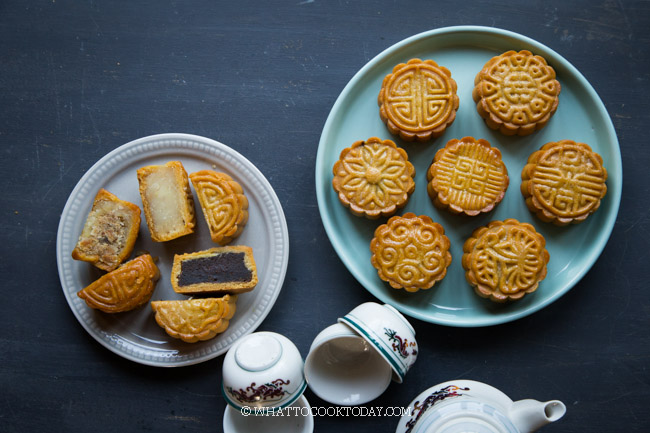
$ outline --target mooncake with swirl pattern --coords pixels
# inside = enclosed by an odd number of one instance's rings
[[[159,270],[150,254],[143,254],[131,260],[114,270],[104,275],[77,293],[79,298],[83,299],[89,307],[108,313],[117,313],[132,310],[148,302],[160,277]]]
[[[378,104],[380,108],[380,117],[392,134],[397,135],[407,141],[427,141],[443,134],[446,128],[454,122],[459,104],[456,81],[451,77],[451,73],[446,67],[438,65],[434,60],[423,60],[415,58],[410,60],[406,63],[400,63],[393,68],[392,73],[385,76],[378,97]]]
[[[249,216],[248,209],[249,204],[240,184],[232,179],[229,175],[211,170],[203,170],[188,175],[195,189],[213,241],[221,245],[225,245],[241,234]]]
[[[480,227],[474,231],[464,244],[463,251],[462,263],[467,281],[472,285],[479,296],[501,303],[520,299],[524,296],[537,290],[539,283],[547,276],[547,266],[550,256],[545,247],[545,238],[530,224],[520,222],[514,219],[507,219],[503,221],[492,221],[486,226]]]
[[[506,135],[527,135],[544,127],[558,108],[561,87],[554,70],[542,56],[532,54],[528,49],[517,52],[511,50],[489,60],[475,78],[475,86],[472,93],[479,114],[490,128],[497,130]]]
[[[522,172],[521,190],[529,209],[545,222],[551,222],[560,226],[583,221],[600,207],[601,200],[607,193],[606,179],[608,175],[601,156],[593,151],[589,145],[568,140],[547,143],[539,150],[531,154]]]
[[[235,313],[237,296],[226,295],[219,298],[206,298],[182,300],[173,300],[151,301],[151,307],[155,314],[155,319],[158,325],[170,336],[189,343],[208,340],[223,332],[228,328],[230,320]]]
[[[450,140],[445,147],[438,150],[427,174],[428,183],[427,190],[433,204],[440,208],[445,208],[454,213],[462,213],[471,216],[490,211],[504,198],[509,182],[508,172],[502,160],[500,151],[485,140],[471,137],[465,137],[460,140],[456,139]]]
[[[390,140],[382,140],[376,137],[372,137],[366,140],[357,141],[341,152],[339,160],[334,164],[332,185],[341,203],[348,208],[355,215],[373,219],[392,215],[399,209],[406,205],[415,188],[414,176],[415,172],[414,166],[409,162],[407,153]]]
[[[425,215],[417,216],[410,212],[400,216],[394,216],[376,229],[370,245],[372,265],[377,269],[378,275],[382,280],[388,282],[394,289],[403,289],[409,292],[415,292],[421,289],[430,289],[437,282],[444,278],[452,259],[450,251],[450,242],[442,226]]]

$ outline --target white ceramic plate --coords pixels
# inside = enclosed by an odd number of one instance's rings
[[[314,420],[310,405],[305,396],[303,394],[294,404],[273,415],[253,415],[255,408],[251,408],[250,412],[246,410],[239,411],[228,404],[224,410],[223,425],[223,429],[224,433],[268,433],[284,432],[301,433],[312,433],[314,429]]]
[[[234,150],[214,140],[187,134],[162,134],[142,138],[126,144],[110,152],[89,169],[73,190],[62,213],[57,236],[57,263],[63,291],[71,310],[88,333],[104,346],[122,357],[142,364],[168,367],[194,364],[214,358],[225,352],[239,338],[254,331],[269,313],[281,289],[287,269],[289,248],[287,225],[281,205],[269,182],[253,164]],[[104,274],[89,263],[72,260],[71,255],[98,190],[104,188],[122,199],[142,207],[136,172],[141,166],[161,164],[177,159],[182,162],[188,174],[203,169],[211,169],[231,175],[243,188],[249,202],[249,219],[241,235],[231,244],[252,246],[258,271],[259,283],[253,291],[239,296],[236,313],[226,331],[211,340],[190,344],[171,338],[156,323],[149,304],[130,312],[115,314],[106,314],[89,308],[75,293]],[[207,249],[218,245],[212,242],[198,200],[195,194],[196,229],[194,233],[168,242],[158,243],[152,241],[143,215],[135,251],[146,251],[157,258],[161,277],[150,300],[187,299],[173,291],[170,280],[173,255]]]
[[[366,64],[348,83],[333,106],[322,133],[317,156],[315,174],[318,205],[325,229],[336,252],[355,278],[373,295],[411,317],[435,323],[454,326],[484,326],[511,321],[539,310],[560,297],[575,285],[591,267],[607,243],[617,216],[622,190],[622,162],[617,138],[607,110],[590,84],[578,70],[557,53],[536,41],[518,34],[493,28],[467,26],[443,28],[415,35],[390,47]],[[341,205],[332,187],[332,168],[342,149],[372,136],[393,140],[406,150],[416,170],[416,188],[407,205],[399,214],[410,212],[427,215],[444,226],[451,243],[452,262],[444,280],[428,290],[411,293],[393,289],[380,279],[370,261],[369,245],[375,230],[385,219],[373,221],[356,217]],[[554,67],[562,87],[558,110],[544,129],[524,137],[507,137],[488,128],[478,114],[471,95],[475,75],[489,59],[506,51],[523,49],[542,55]],[[579,225],[558,227],[542,222],[529,212],[519,190],[522,170],[529,155],[547,142],[567,139],[587,143],[603,157],[608,174],[608,192],[597,212]],[[461,263],[463,243],[478,226],[510,217],[531,223],[545,236],[550,256],[548,275],[536,292],[510,304],[500,305],[478,297],[466,281]],[[397,65],[415,57],[433,60],[448,68],[457,82],[460,105],[455,121],[442,136],[428,143],[407,143],[392,136],[380,119],[377,98],[383,78]],[[427,194],[426,172],[437,150],[451,139],[465,136],[486,139],[501,150],[510,178],[510,185],[503,201],[492,213],[474,217],[464,217],[434,208]]]

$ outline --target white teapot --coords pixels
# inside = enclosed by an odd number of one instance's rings
[[[401,417],[395,433],[530,433],[551,422],[557,421],[566,413],[566,407],[562,402],[555,400],[544,402],[528,399],[515,402],[499,390],[484,383],[468,380],[453,380],[434,386],[419,394],[410,404],[410,413]]]

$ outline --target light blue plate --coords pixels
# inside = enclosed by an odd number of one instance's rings
[[[595,91],[579,71],[557,53],[536,41],[512,32],[492,28],[465,26],[444,28],[422,33],[399,42],[378,55],[362,68],[346,86],[332,108],[321,135],[315,169],[317,200],[324,227],[335,250],[354,277],[373,295],[411,317],[438,324],[469,327],[499,324],[529,315],[556,300],[574,286],[591,267],[602,251],[612,231],[619,207],[622,185],[622,165],[619,145],[610,117]],[[428,215],[443,226],[451,242],[452,262],[445,278],[431,289],[414,293],[393,289],[380,279],[370,261],[369,245],[376,227],[387,219],[371,220],[354,216],[339,201],[332,187],[332,168],[342,149],[361,139],[374,136],[393,140],[406,150],[416,169],[416,190],[401,213],[411,212]],[[524,137],[507,137],[488,128],[477,113],[471,94],[475,75],[489,59],[506,51],[522,49],[543,56],[555,70],[562,87],[558,111],[543,130]],[[567,139],[587,143],[603,157],[608,174],[608,192],[598,211],[581,224],[561,227],[542,222],[529,212],[519,190],[522,170],[529,155],[547,142]],[[501,220],[511,218],[531,223],[546,237],[550,258],[547,276],[537,291],[516,302],[502,305],[478,297],[466,281],[461,263],[463,244],[475,228],[494,220]],[[440,138],[428,143],[407,143],[391,135],[379,117],[377,97],[384,76],[390,73],[393,67],[414,57],[433,60],[449,69],[457,83],[460,105],[456,120]],[[491,213],[473,218],[456,215],[434,208],[426,192],[426,172],[437,150],[449,140],[464,136],[486,139],[501,150],[510,176],[510,186],[502,203]]]

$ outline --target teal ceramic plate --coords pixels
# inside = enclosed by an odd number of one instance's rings
[[[611,120],[602,102],[592,87],[579,71],[557,53],[536,41],[512,32],[491,28],[469,26],[444,28],[419,34],[399,42],[378,55],[362,68],[346,86],[332,108],[321,135],[315,169],[317,200],[324,227],[335,250],[354,277],[373,295],[411,317],[438,324],[471,327],[498,324],[524,317],[548,305],[572,288],[591,267],[602,251],[613,229],[620,202],[622,182],[622,166],[619,146]],[[411,293],[393,289],[379,279],[370,261],[369,245],[376,227],[387,219],[372,220],[356,217],[341,205],[331,185],[332,168],[342,149],[361,139],[374,136],[393,140],[406,150],[416,169],[416,190],[401,213],[409,212],[428,215],[443,226],[451,242],[452,263],[444,280],[428,290]],[[542,222],[529,212],[519,190],[521,180],[520,173],[529,155],[546,142],[567,139],[587,143],[603,157],[608,174],[608,192],[598,211],[581,224],[561,227]],[[544,129],[524,137],[507,137],[487,127],[477,113],[471,94],[475,75],[489,59],[506,51],[527,49],[546,58],[553,67],[562,86],[558,110]],[[546,237],[550,258],[547,276],[537,291],[516,302],[502,305],[478,297],[466,281],[461,263],[463,243],[476,227],[511,217],[532,224]],[[415,57],[432,60],[450,69],[458,85],[460,105],[456,120],[441,137],[428,143],[406,143],[391,135],[378,115],[377,96],[383,79],[397,64]],[[437,150],[449,140],[464,136],[486,139],[501,150],[510,175],[510,186],[502,203],[492,213],[472,218],[451,214],[433,207],[426,190],[426,172]]]

